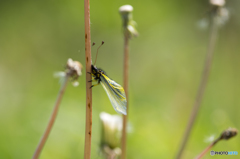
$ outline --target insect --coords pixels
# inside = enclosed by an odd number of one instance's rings
[[[111,103],[116,112],[126,115],[127,113],[126,108],[127,110],[126,104],[127,106],[127,102],[125,92],[122,86],[117,83],[113,80],[108,77],[104,71],[100,69],[95,66],[96,60],[95,61],[94,65],[91,65],[91,69],[92,81],[96,81],[98,83],[96,84],[91,86],[91,88],[100,84],[101,84],[106,92]],[[103,41],[102,44],[104,43]]]

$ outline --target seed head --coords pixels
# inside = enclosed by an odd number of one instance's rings
[[[220,139],[224,139],[227,140],[237,135],[238,131],[238,130],[234,128],[230,128],[226,130],[221,134]]]
[[[77,61],[73,61],[70,57],[67,62],[66,69],[66,75],[72,78],[73,82],[74,87],[75,86],[78,86],[78,82],[77,81],[78,77],[82,75],[82,68],[83,68],[81,63]]]

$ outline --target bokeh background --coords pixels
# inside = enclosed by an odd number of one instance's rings
[[[121,85],[123,81],[123,39],[120,16],[117,9],[122,5],[130,4],[134,7],[133,16],[138,25],[139,37],[131,40],[130,45],[130,79],[129,120],[132,126],[132,131],[128,134],[127,157],[131,159],[144,159],[173,158],[177,152],[194,100],[203,67],[209,36],[209,29],[200,29],[197,24],[201,19],[206,18],[210,8],[208,0],[200,1],[183,0],[161,1],[151,0],[147,1],[129,0],[116,1],[110,0],[91,0],[91,39],[97,46],[91,49],[94,61],[97,47],[103,39],[106,43],[101,47],[98,58],[97,66],[103,69],[113,79]],[[79,60],[85,67],[84,20],[84,5],[83,1],[72,0],[68,1],[63,0],[55,1],[48,0],[36,1],[26,0],[18,1],[0,1],[0,159],[22,159],[31,158],[49,119],[60,86],[58,80],[52,76],[54,72],[63,70],[68,58]],[[209,143],[204,140],[213,135],[218,136],[223,130],[229,127],[240,128],[239,116],[240,110],[240,70],[240,2],[236,0],[229,0],[226,4],[232,16],[226,25],[220,29],[213,65],[209,81],[200,112],[185,151],[183,158],[193,158],[203,150]],[[41,159],[50,159],[83,158],[85,125],[85,70],[79,81],[79,87],[74,87],[69,83],[60,107],[56,122],[41,155]],[[92,159],[102,159],[99,154],[100,132],[100,126],[99,113],[103,111],[115,114],[106,94],[101,86],[93,88],[93,122]],[[212,150],[221,151],[240,151],[239,136],[227,141],[223,141],[216,145]],[[214,158],[207,154],[205,158]],[[230,157],[235,159],[240,155]]]

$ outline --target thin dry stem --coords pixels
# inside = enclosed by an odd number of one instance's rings
[[[127,121],[129,106],[128,94],[129,76],[129,36],[127,30],[124,35],[124,85],[123,83],[126,96],[127,102],[127,115],[123,115],[123,126],[122,133],[121,144],[121,148],[122,152],[121,159],[125,159],[126,157],[126,141],[127,135],[126,131],[127,127]]]
[[[176,159],[180,159],[183,151],[190,136],[191,131],[198,113],[199,109],[201,105],[202,100],[207,83],[209,75],[212,62],[215,45],[216,42],[218,29],[217,22],[215,17],[213,17],[213,21],[210,34],[210,39],[205,62],[204,69],[202,75],[201,81],[199,86],[197,94],[189,120],[187,127],[185,131],[181,145],[176,157]]]
[[[55,121],[58,111],[61,100],[65,91],[65,87],[66,88],[69,76],[67,74],[66,76],[58,94],[58,95],[53,111],[51,116],[47,127],[44,134],[43,135],[33,156],[32,159],[38,159],[41,152],[45,143],[46,143],[46,141],[49,135]]]
[[[91,43],[90,24],[90,5],[89,0],[84,0],[84,13],[85,19],[84,17],[85,23],[85,48],[86,74],[86,118],[85,137],[85,142],[84,155],[84,159],[90,159],[91,155],[91,144],[92,126],[92,89],[90,89],[92,82],[87,82],[90,81],[91,81],[91,75],[87,73],[90,72],[91,72]]]
[[[195,159],[201,159],[211,148],[221,140],[228,140],[233,137],[237,135],[238,131],[237,129],[233,128],[228,128],[227,130],[223,131],[219,138],[218,138],[212,142],[209,146],[200,153]]]
[[[196,159],[201,159],[213,146],[217,143],[215,142],[214,142],[210,144],[207,148],[202,151],[200,155],[195,158]],[[219,140],[218,139],[218,141],[219,141]]]

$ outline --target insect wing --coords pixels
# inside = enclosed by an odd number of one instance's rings
[[[108,77],[105,75],[103,73],[101,77],[100,75],[101,80],[101,84],[106,92],[110,100],[112,105],[116,112],[121,113],[125,115],[127,114],[126,109],[127,109],[126,106],[127,105],[126,96],[123,87],[119,85],[119,84],[112,80]]]

